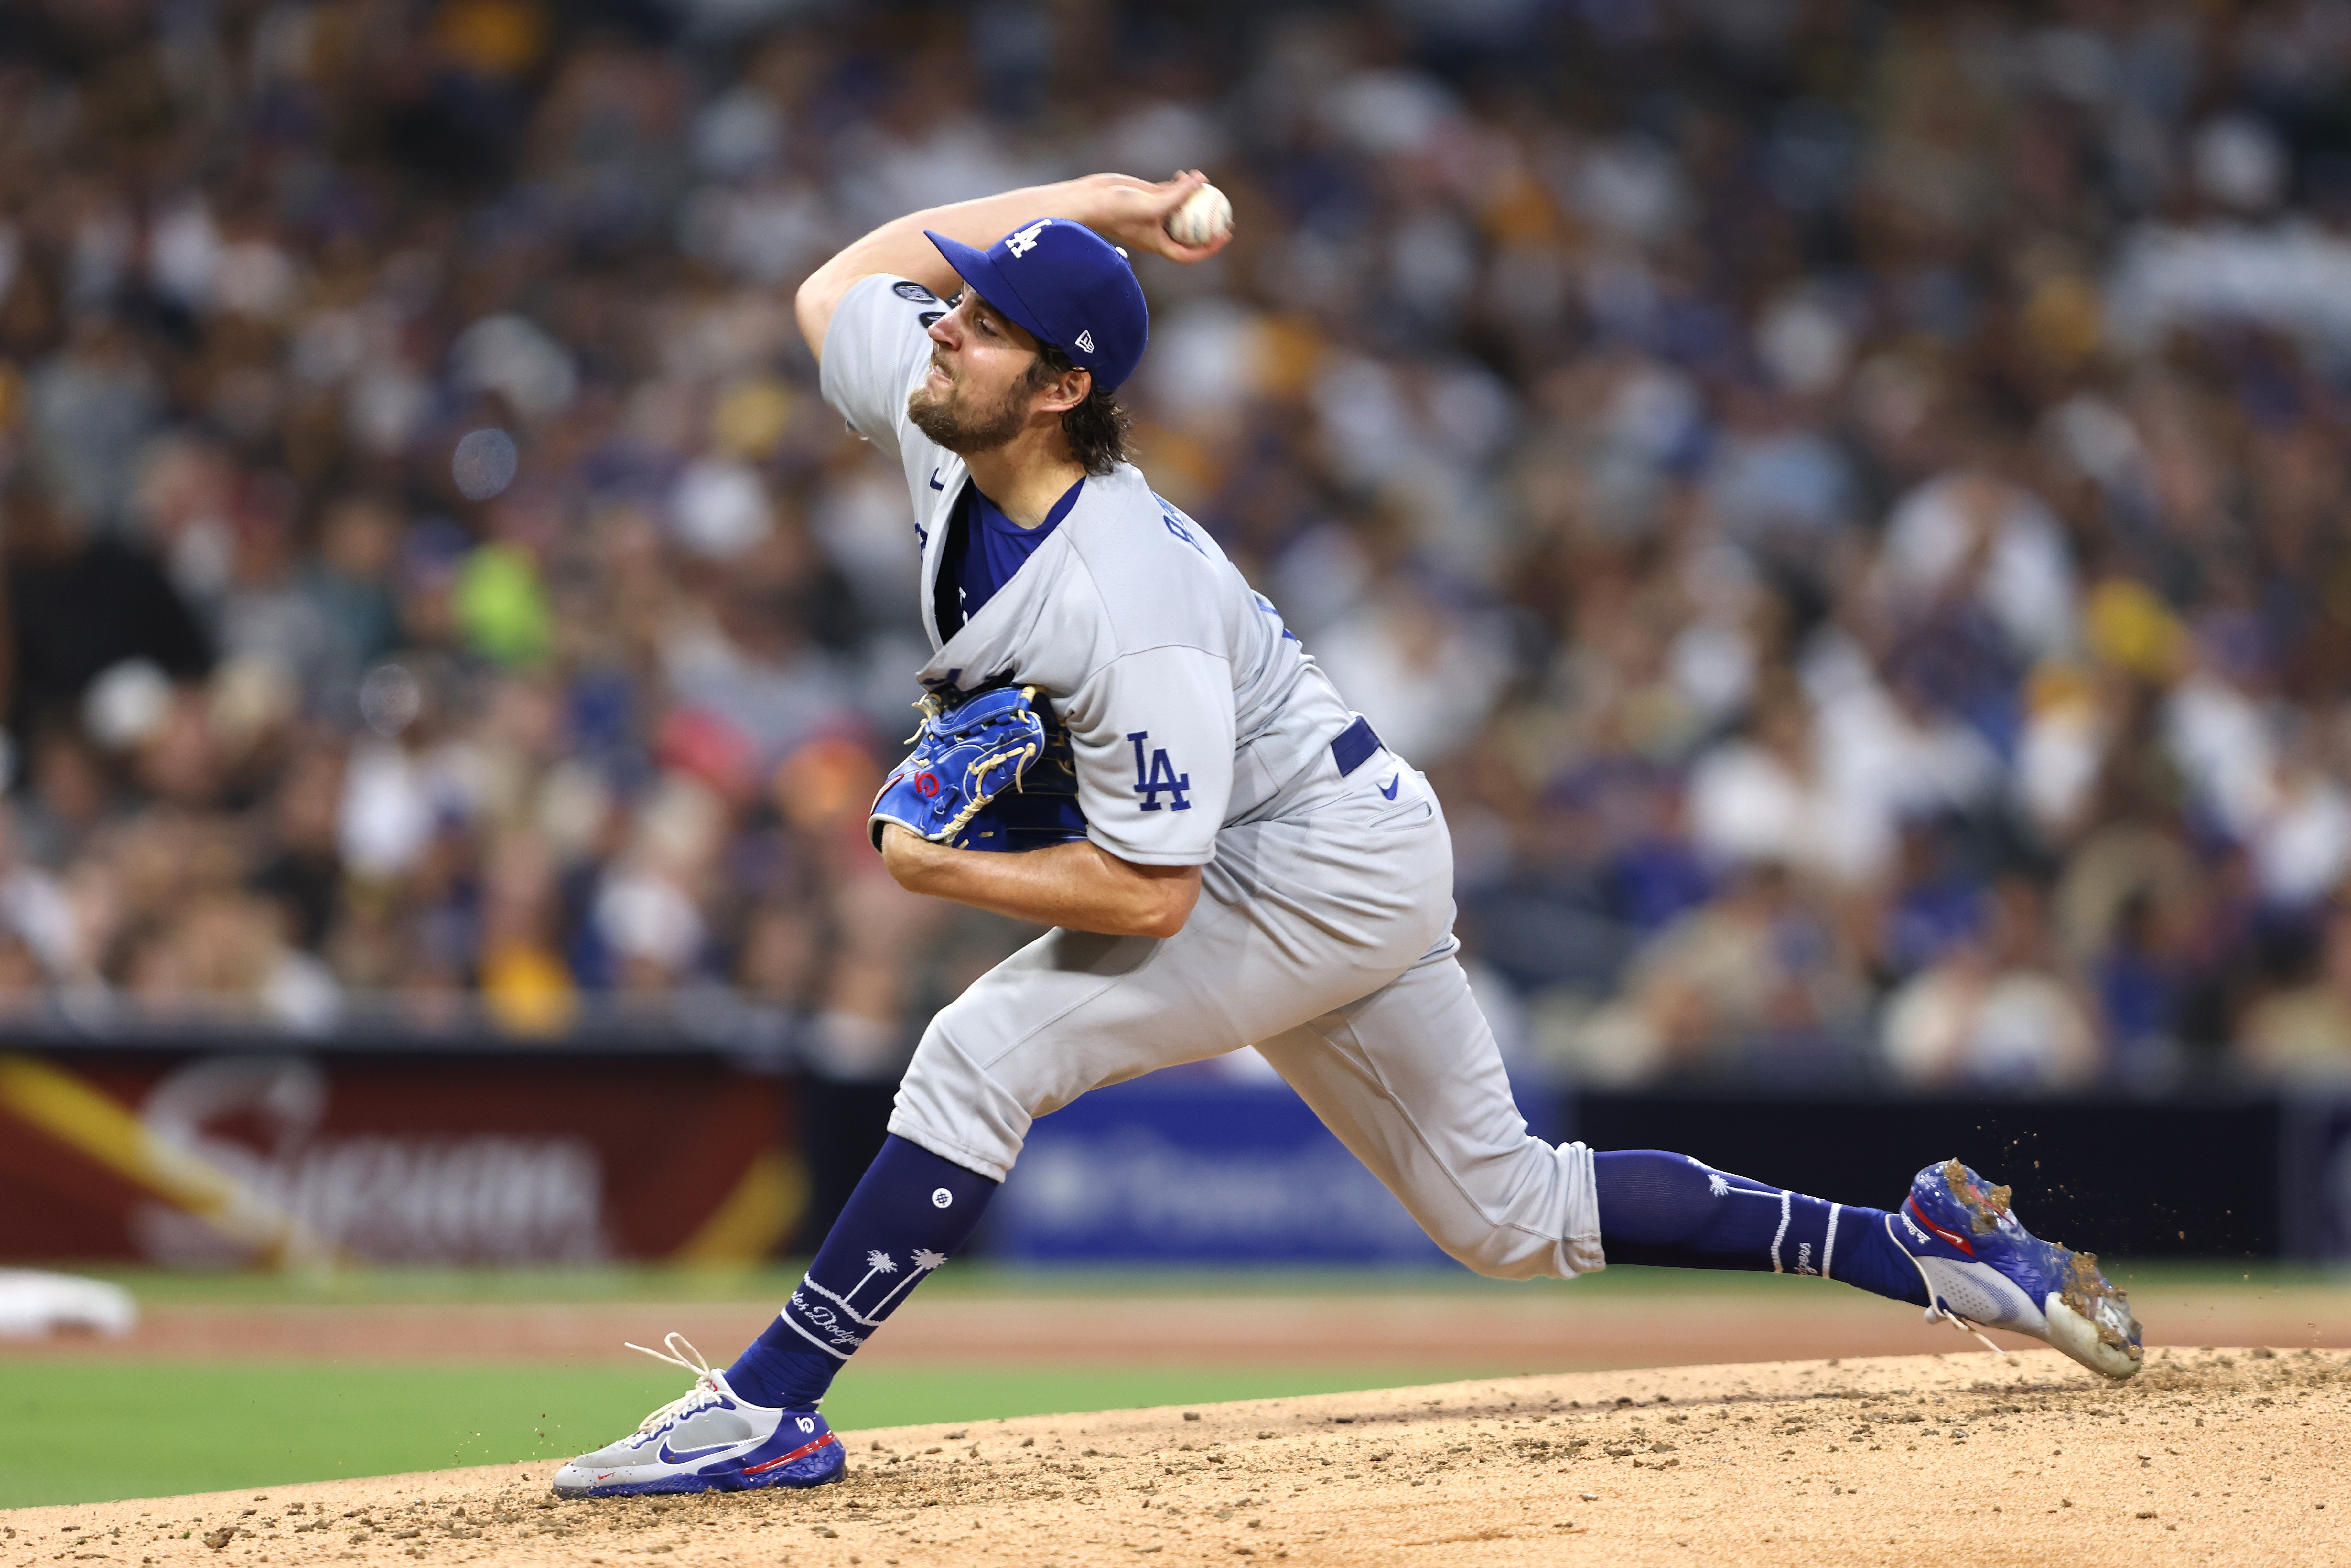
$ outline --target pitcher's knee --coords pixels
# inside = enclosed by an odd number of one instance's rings
[[[1432,1239],[1453,1259],[1483,1276],[1502,1279],[1564,1278],[1604,1268],[1590,1149],[1578,1142],[1553,1145],[1528,1135],[1505,1162],[1495,1162],[1472,1173],[1478,1179],[1418,1184],[1396,1188]]]
[[[1020,1151],[1031,1119],[1027,1106],[934,1020],[900,1083],[890,1130],[942,1155],[998,1180],[1005,1179]]]
[[[1509,1225],[1480,1223],[1447,1228],[1442,1234],[1432,1228],[1431,1236],[1447,1254],[1481,1276],[1514,1280],[1558,1276],[1564,1272],[1559,1260],[1560,1241]]]

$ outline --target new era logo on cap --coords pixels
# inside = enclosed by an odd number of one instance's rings
[[[959,276],[996,309],[1045,343],[1060,348],[1103,390],[1115,388],[1132,373],[1147,340],[1149,310],[1128,258],[1087,226],[1069,219],[1045,217],[1015,229],[984,252],[934,232],[927,235]]]

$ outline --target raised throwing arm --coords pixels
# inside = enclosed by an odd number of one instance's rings
[[[1182,246],[1165,232],[1165,222],[1193,191],[1207,183],[1205,175],[1194,170],[1167,182],[1153,183],[1121,174],[1102,173],[927,209],[892,221],[869,233],[824,263],[801,284],[794,299],[797,320],[812,354],[820,359],[833,311],[849,288],[864,277],[882,272],[920,283],[945,298],[959,287],[957,277],[925,235],[925,229],[983,248],[1025,221],[1044,215],[1066,218],[1084,225],[1129,252],[1155,254],[1186,263],[1202,261],[1224,246],[1229,234],[1202,246]]]

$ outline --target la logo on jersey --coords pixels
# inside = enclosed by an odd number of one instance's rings
[[[1145,744],[1149,737],[1147,731],[1130,732],[1125,737],[1134,747],[1136,774],[1135,791],[1144,797],[1140,810],[1150,812],[1162,810],[1185,810],[1192,808],[1186,793],[1190,787],[1188,772],[1177,775],[1164,747],[1150,748],[1147,762]],[[1171,797],[1164,809],[1159,796],[1164,793]]]
[[[1019,258],[1036,246],[1040,231],[1053,222],[1050,218],[1044,218],[1009,235],[1006,242],[1008,252],[1013,258]]]

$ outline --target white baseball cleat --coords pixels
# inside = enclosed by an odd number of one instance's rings
[[[2142,1366],[2141,1326],[2130,1312],[2126,1295],[2105,1279],[2093,1253],[2076,1252],[2034,1237],[2022,1227],[2011,1207],[2011,1188],[1991,1186],[1957,1159],[1928,1166],[1916,1176],[1906,1202],[1885,1221],[1889,1234],[1917,1267],[1929,1294],[1928,1318],[1943,1318],[1971,1332],[1982,1327],[2003,1328],[2039,1338],[2091,1369],[2118,1381],[2134,1375]]]
[[[650,1414],[632,1435],[565,1464],[553,1477],[553,1490],[560,1496],[580,1498],[815,1486],[841,1479],[846,1462],[843,1448],[820,1413],[760,1406],[744,1400],[726,1384],[724,1370],[712,1368],[682,1335],[672,1332],[664,1340],[671,1354],[632,1344],[628,1346],[695,1373],[695,1385],[685,1395]]]

